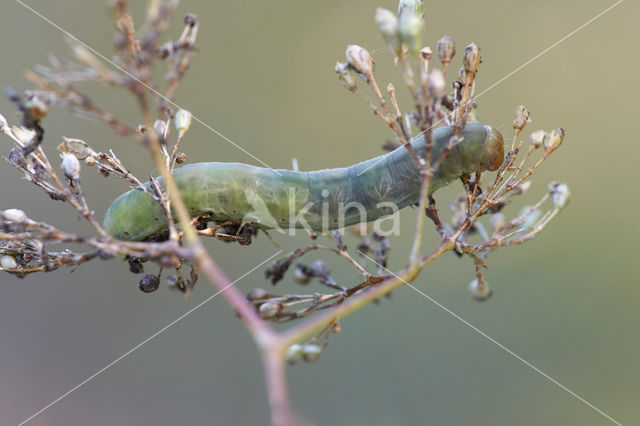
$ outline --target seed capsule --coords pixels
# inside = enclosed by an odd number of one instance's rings
[[[558,128],[551,131],[547,133],[547,136],[544,141],[544,145],[547,151],[553,151],[558,148],[561,144],[564,138],[565,132],[563,128]]]
[[[297,267],[294,272],[294,279],[297,283],[302,284],[306,284],[310,282],[311,278],[312,277],[301,268]]]
[[[73,181],[79,179],[80,175],[80,164],[78,159],[74,154],[66,153],[61,154],[62,160],[61,168],[65,176],[69,179]]]
[[[530,136],[529,141],[530,146],[534,149],[536,149],[542,146],[543,146],[544,142],[546,138],[546,132],[542,130],[538,130],[533,132]]]
[[[373,75],[373,62],[370,53],[362,47],[357,45],[348,45],[345,53],[349,67],[362,76],[367,82]]]
[[[338,75],[339,80],[350,90],[353,91],[357,88],[356,84],[352,77],[347,63],[337,62],[334,68],[334,70]]]
[[[552,193],[552,197],[554,205],[557,209],[562,209],[566,205],[569,200],[570,196],[570,192],[568,187],[565,183],[560,184],[560,183],[555,182],[550,185],[550,189]]]
[[[444,35],[437,43],[437,52],[440,60],[443,65],[445,73],[451,61],[456,53],[454,41],[448,35]]]
[[[474,43],[472,43],[465,48],[464,58],[463,61],[464,65],[464,69],[467,74],[471,74],[475,75],[478,67],[481,61],[480,50],[478,46]]]
[[[519,106],[516,111],[516,118],[513,123],[513,128],[520,131],[524,128],[526,124],[531,122],[528,109],[524,106]]]
[[[274,302],[268,302],[261,305],[259,309],[260,316],[264,319],[269,319],[273,318],[280,313],[282,307],[280,303]]]
[[[399,55],[398,28],[398,21],[395,15],[391,11],[381,8],[377,8],[375,16],[375,20],[379,31],[382,37],[389,46],[393,48],[394,52]]]
[[[0,266],[4,269],[15,269],[19,266],[18,265],[14,257],[9,255],[5,255],[0,257]]]
[[[469,289],[474,299],[481,301],[487,300],[491,295],[492,291],[487,283],[476,278],[476,279],[472,281],[469,285]]]
[[[192,119],[192,115],[188,110],[180,109],[175,115],[174,120],[175,126],[178,131],[180,139],[188,130],[191,124]]]
[[[402,43],[407,46],[411,53],[418,53],[421,47],[421,35],[423,24],[421,17],[413,10],[407,7],[403,8],[398,20],[398,35]]]
[[[148,274],[143,276],[139,283],[139,288],[142,292],[146,293],[150,293],[156,291],[159,287],[159,280],[158,275]]]
[[[252,290],[247,294],[247,299],[250,301],[257,301],[266,299],[268,296],[267,291],[261,288],[256,288]]]
[[[3,211],[4,218],[7,220],[14,222],[19,223],[23,222],[27,220],[27,216],[25,212],[21,210],[17,209],[8,209]]]
[[[305,362],[312,362],[319,358],[322,352],[322,347],[318,345],[314,344],[305,344],[302,348],[302,356]]]
[[[285,354],[285,358],[286,362],[290,364],[294,364],[302,359],[303,348],[302,345],[296,343],[288,347]]]

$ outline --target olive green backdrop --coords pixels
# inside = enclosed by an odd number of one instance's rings
[[[623,424],[639,424],[640,367],[638,265],[635,242],[638,236],[637,134],[638,4],[628,0],[479,98],[479,117],[509,135],[516,105],[527,104],[535,122],[527,129],[565,127],[565,143],[533,178],[534,186],[523,202],[534,202],[552,179],[567,182],[573,195],[570,204],[536,241],[494,253],[486,275],[496,294],[486,303],[473,302],[465,288],[474,275],[472,262],[448,254],[423,273],[414,285]],[[373,51],[384,46],[372,22],[376,6],[396,9],[395,1],[184,1],[168,35],[178,38],[183,13],[195,12],[202,21],[197,55],[178,94],[178,103],[273,167],[290,167],[292,157],[297,157],[303,170],[342,166],[377,155],[389,131],[340,85],[332,71],[335,60],[343,60],[346,43],[358,43]],[[340,425],[604,425],[613,423],[413,290],[401,287],[388,299],[342,321],[343,328],[317,363],[288,368],[295,407],[316,425]],[[99,262],[20,279],[0,274],[0,424],[19,423],[215,292],[203,278],[189,299],[163,288],[150,295],[140,292],[124,261]],[[218,296],[32,420],[31,425],[232,425],[267,424],[269,416],[259,359],[252,340],[222,298]],[[484,50],[477,91],[483,90],[614,3],[610,1],[462,1],[426,3],[426,43],[432,46],[445,32],[456,40],[459,53],[473,40]],[[45,63],[47,53],[70,57],[62,34],[19,4],[8,0],[2,4],[0,85],[26,89],[23,71],[36,63]],[[112,148],[141,177],[154,169],[144,150],[131,140],[119,140],[100,124],[83,121],[58,108],[45,120],[45,148],[52,158],[62,135],[85,139],[96,149]],[[30,1],[31,6],[96,49],[110,57],[112,24],[103,1]],[[0,169],[0,209],[16,208],[63,228],[91,232],[67,205],[50,201],[5,164]],[[256,161],[195,122],[183,145],[189,161]],[[208,241],[211,252],[233,280],[278,250],[264,237],[247,248]],[[85,169],[82,178],[92,206],[101,215],[126,184]],[[137,113],[128,94],[94,87],[88,91],[100,105],[137,124]],[[392,241],[391,269],[402,268],[408,253],[413,210],[402,212],[403,234]],[[380,48],[375,55],[379,82],[402,84],[388,52]],[[353,283],[359,277],[340,260],[329,257],[336,279]],[[244,291],[267,285],[261,268],[236,284]],[[281,248],[289,249],[308,240],[274,235]],[[0,112],[15,123],[14,108],[2,96]],[[288,277],[277,288],[283,292],[296,289]],[[437,234],[429,229],[425,247],[437,244]],[[0,151],[5,156],[11,147],[8,138],[1,138]],[[144,2],[136,2],[134,21],[139,22]],[[438,194],[443,201],[459,187]]]

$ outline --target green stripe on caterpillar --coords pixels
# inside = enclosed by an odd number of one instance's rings
[[[176,169],[173,176],[192,217],[208,214],[215,221],[239,221],[252,222],[265,229],[308,227],[313,230],[322,231],[378,219],[406,206],[417,204],[421,183],[420,171],[405,148],[401,147],[389,153],[349,167],[306,172],[267,169],[239,163],[195,163]],[[468,122],[460,135],[462,141],[454,147],[437,169],[431,183],[430,194],[465,174],[498,169],[504,160],[504,145],[502,136],[497,130],[477,122]],[[168,222],[163,209],[151,196],[140,190],[131,190],[116,199],[108,210],[103,223],[104,228],[115,238],[126,240],[143,240],[166,229]],[[450,137],[450,127],[437,128],[433,133],[433,158],[438,159],[447,147]],[[418,155],[425,157],[425,138],[420,137],[413,140],[411,144]]]

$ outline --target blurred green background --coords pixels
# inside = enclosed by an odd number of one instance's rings
[[[640,366],[638,269],[634,244],[638,236],[637,140],[635,71],[640,67],[637,2],[626,1],[479,98],[479,117],[509,135],[516,105],[528,105],[534,121],[528,129],[563,127],[567,133],[563,146],[541,169],[523,203],[536,201],[551,180],[567,181],[573,194],[569,206],[537,239],[523,246],[497,251],[490,259],[486,275],[496,294],[486,303],[473,302],[466,288],[473,275],[472,262],[448,254],[422,273],[415,286],[626,426],[639,423]],[[288,168],[296,156],[303,170],[342,166],[375,156],[389,131],[355,98],[344,90],[332,71],[335,60],[343,60],[346,43],[357,43],[375,52],[378,80],[403,86],[372,20],[376,6],[396,9],[396,1],[334,1],[217,2],[183,1],[167,37],[178,38],[184,13],[195,12],[201,20],[197,55],[178,93],[178,103],[271,166]],[[294,407],[317,425],[606,425],[610,421],[414,291],[400,287],[391,297],[342,321],[343,328],[317,363],[288,368]],[[0,274],[0,425],[19,423],[215,292],[203,277],[189,299],[164,288],[150,295],[141,293],[125,262],[110,260],[20,279]],[[32,420],[31,425],[243,425],[268,423],[269,416],[259,359],[253,341],[222,298],[218,296]],[[456,71],[464,47],[473,40],[484,50],[477,88],[480,92],[609,6],[613,1],[461,1],[425,3],[427,45],[433,46],[445,32],[457,41]],[[65,59],[70,56],[63,34],[14,1],[2,5],[0,84],[22,90],[29,87],[22,73],[51,53]],[[95,149],[112,149],[141,177],[154,169],[144,151],[134,140],[120,140],[100,124],[83,121],[58,108],[45,122],[45,148],[52,159],[62,135],[86,139]],[[31,0],[30,6],[107,56],[111,56],[112,24],[104,2]],[[6,165],[0,168],[0,209],[17,208],[67,230],[91,231],[65,204],[52,202]],[[249,248],[208,241],[209,250],[233,280],[278,250],[261,236]],[[256,161],[195,122],[183,146],[189,161]],[[92,206],[101,216],[112,200],[127,188],[124,182],[84,170],[84,184]],[[139,116],[128,93],[91,86],[87,89],[101,106],[136,124]],[[403,234],[392,241],[391,269],[400,269],[407,258],[414,210],[402,211]],[[339,259],[329,258],[336,279],[353,283],[359,277]],[[244,291],[268,286],[261,268],[236,284]],[[274,236],[283,250],[304,244],[308,239]],[[14,106],[1,97],[0,112],[15,124]],[[144,4],[136,1],[134,20],[140,23]],[[437,244],[437,234],[429,229],[425,247]],[[276,291],[296,290],[287,277]],[[11,149],[8,137],[0,141],[2,156]],[[458,187],[440,193],[441,205]],[[513,205],[505,213],[516,214],[520,205]]]

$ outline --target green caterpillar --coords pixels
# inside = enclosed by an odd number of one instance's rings
[[[208,214],[215,221],[239,221],[252,222],[265,229],[308,227],[313,230],[324,231],[376,219],[418,202],[421,184],[420,172],[406,148],[401,147],[391,152],[349,167],[307,172],[262,168],[239,163],[196,163],[176,169],[173,176],[192,217]],[[477,122],[468,122],[460,135],[462,141],[447,155],[434,174],[430,189],[431,194],[464,174],[497,170],[504,160],[504,144],[502,136],[497,130]],[[103,226],[115,238],[126,240],[144,240],[168,228],[168,222],[163,209],[151,196],[140,190],[130,190],[116,199],[107,212]],[[433,133],[433,158],[438,159],[447,147],[450,137],[450,127],[437,128]],[[425,157],[425,138],[421,137],[413,140],[411,144],[418,156]]]

